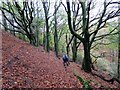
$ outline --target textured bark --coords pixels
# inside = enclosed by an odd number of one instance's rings
[[[83,67],[84,71],[88,72],[92,72],[92,71],[91,67],[92,69],[91,65],[92,63],[91,62],[90,49],[89,42],[86,41],[83,43],[84,47],[84,59],[82,65],[82,69]]]
[[[68,42],[66,47],[67,51],[67,55],[69,56],[70,49],[70,45],[74,37],[73,35],[69,40],[69,44]]]

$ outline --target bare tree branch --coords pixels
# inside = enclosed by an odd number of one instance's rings
[[[23,32],[18,30],[14,30],[7,27],[3,24],[0,22],[0,24],[6,28],[8,30],[20,33],[24,35],[27,35]]]
[[[54,9],[54,13],[50,16],[49,15],[48,19],[53,16],[54,16],[54,15],[58,10],[61,5],[61,1],[58,6],[57,6],[55,11]],[[56,1],[56,3],[57,3],[57,2]]]
[[[14,25],[11,21],[11,20],[8,19],[5,14],[3,10],[1,10],[3,14],[3,15],[7,20],[10,24],[16,28],[20,29],[20,27]]]
[[[117,28],[119,26],[116,27],[108,33],[103,35],[96,36],[95,38],[99,38],[104,37],[110,35],[114,35],[119,33],[117,32],[113,33]]]
[[[67,12],[67,9],[61,0],[61,3],[63,6],[66,12]]]

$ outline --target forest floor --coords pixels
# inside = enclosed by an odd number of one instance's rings
[[[80,76],[86,80],[92,80],[91,85],[92,86],[95,88],[99,88],[102,86],[106,87],[107,88],[118,88],[118,86],[120,86],[117,82],[115,82],[112,84],[105,81],[98,77],[92,75],[81,70],[81,65],[75,64],[77,63],[70,62],[70,64],[65,70],[63,63],[62,58],[59,59],[55,57],[55,55],[53,51],[48,52],[50,53],[45,52],[42,46],[38,47],[35,47],[29,44],[29,43],[19,39],[8,33],[9,32],[2,31],[2,88],[11,88],[15,87],[20,88],[82,88],[83,86],[78,79],[74,75],[74,73]],[[102,72],[97,72],[95,73],[99,73],[106,77],[107,79],[112,78],[106,74]]]

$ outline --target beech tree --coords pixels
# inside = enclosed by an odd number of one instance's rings
[[[34,33],[31,27],[31,25],[33,21],[33,10],[34,12],[33,3],[31,2],[23,2],[23,7],[21,7],[21,5],[17,2],[13,2],[15,1],[11,2],[4,3],[5,7],[1,6],[0,5],[0,9],[2,13],[2,14],[4,17],[13,27],[17,29],[18,30],[11,30],[9,31],[13,31],[17,32],[22,33],[22,34],[27,36],[30,42],[30,44],[36,45],[35,44],[36,40],[35,39]],[[13,20],[12,20],[7,16],[5,12],[9,13],[12,17]],[[17,25],[16,25],[12,22],[14,21]],[[10,28],[5,27],[8,29]]]
[[[53,20],[54,20],[55,23],[54,24],[55,29],[54,34],[54,46],[57,58],[58,56],[58,37],[57,24],[57,16],[56,15],[58,10],[60,6],[60,2],[58,6],[57,7],[57,3],[55,0],[54,11],[51,15],[49,14],[50,6],[50,1],[46,1],[42,0],[43,8],[44,8],[45,20],[46,34],[45,43],[47,44],[45,46],[48,53],[50,49],[50,28],[53,23],[52,24]],[[53,15],[55,17],[53,18],[55,19],[51,20],[50,19]]]
[[[116,32],[117,25],[111,32],[110,32],[99,35],[98,32],[102,31],[102,27],[103,29],[104,27],[109,20],[114,18],[120,16],[120,9],[118,8],[113,7],[115,6],[119,3],[117,2],[113,2],[112,0],[108,2],[105,0],[104,2],[102,11],[99,11],[95,16],[91,17],[91,12],[90,14],[92,7],[93,9],[92,5],[93,0],[85,0],[83,1],[79,0],[79,2],[77,2],[78,6],[79,7],[80,4],[81,7],[79,8],[78,8],[74,18],[77,18],[77,16],[81,16],[81,19],[77,20],[74,22],[76,23],[80,22],[81,26],[81,28],[77,30],[81,31],[80,32],[76,32],[74,29],[73,25],[72,24],[72,20],[73,16],[72,18],[71,11],[71,6],[69,0],[66,0],[67,7],[64,6],[67,13],[68,19],[69,31],[70,29],[71,34],[80,40],[84,47],[84,57],[82,65],[82,67],[84,70],[84,71],[88,72],[92,72],[92,68],[94,69],[91,58],[91,47],[93,46],[94,42],[95,42],[102,39],[107,36],[110,35],[118,34],[118,32]],[[79,11],[81,10],[82,12]]]
[[[45,42],[45,47],[47,51],[48,53],[50,49],[50,42],[49,38],[50,34],[49,29],[49,18],[51,17],[48,16],[49,12],[50,5],[50,1],[48,2],[42,1],[43,7],[44,8],[45,20],[46,31],[46,35],[45,39],[46,37]]]

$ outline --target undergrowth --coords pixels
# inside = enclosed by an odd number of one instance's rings
[[[75,74],[74,74],[79,80],[83,85],[83,88],[86,88],[86,90],[93,90],[93,89],[90,84],[91,82],[91,80],[84,80],[82,77]]]

